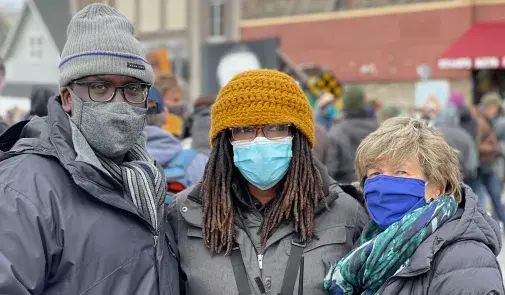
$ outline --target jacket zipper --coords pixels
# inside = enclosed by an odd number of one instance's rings
[[[260,271],[260,273],[262,272],[263,264],[263,259],[264,255],[263,254],[259,254],[257,255],[259,267]]]

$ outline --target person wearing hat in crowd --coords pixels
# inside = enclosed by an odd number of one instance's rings
[[[211,108],[215,100],[216,96],[201,96],[194,101],[192,114],[186,119],[184,126],[184,139],[182,143],[183,147],[188,148],[192,148],[199,152],[209,156],[211,150],[208,138],[208,134],[210,130],[210,114]]]
[[[433,121],[433,127],[442,134],[447,143],[451,147],[458,152],[457,155],[459,162],[459,167],[464,183],[469,185],[474,189],[474,181],[477,176],[477,169],[479,164],[477,147],[474,139],[460,125],[460,116],[457,107],[453,105],[449,105],[438,110]]]
[[[222,88],[211,111],[211,129],[209,134],[212,149],[203,180],[200,184],[178,195],[171,207],[167,218],[172,225],[177,240],[181,269],[181,287],[183,294],[296,294],[325,294],[321,282],[325,268],[323,261],[338,259],[350,251],[368,218],[362,204],[363,200],[354,187],[342,187],[329,177],[324,167],[313,158],[311,150],[315,142],[313,113],[307,99],[293,78],[278,71],[261,69],[241,72]]]
[[[486,199],[490,199],[494,212],[500,221],[505,224],[505,211],[503,207],[501,199],[502,187],[498,175],[494,169],[494,165],[501,155],[500,145],[494,127],[494,120],[500,112],[501,105],[502,101],[498,93],[490,92],[483,96],[479,105],[479,109],[480,113],[477,118],[478,126],[477,140],[479,153],[479,159],[478,178],[475,185],[477,195],[481,198],[481,202],[485,205]]]
[[[169,132],[164,130],[162,127],[166,119],[166,115],[164,101],[161,93],[156,87],[152,87],[149,92],[148,97],[152,102],[156,102],[158,113],[148,115],[147,120],[147,124],[144,130],[147,142],[147,151],[157,162],[164,170],[170,193],[171,183],[176,181],[185,188],[195,184],[202,179],[205,166],[208,160],[207,156],[192,149],[184,151],[179,140]],[[184,188],[175,191],[178,192]]]
[[[477,140],[478,126],[477,120],[475,116],[467,105],[464,97],[462,93],[458,91],[453,91],[449,98],[449,105],[453,105],[453,106],[457,107],[460,118],[460,123],[461,127],[471,135],[474,140]]]
[[[353,163],[357,147],[363,139],[377,128],[377,120],[368,116],[366,110],[366,101],[364,92],[360,87],[352,86],[344,91],[343,104],[343,118],[336,123],[330,130],[328,147],[325,164],[331,177],[341,183],[352,183],[355,178],[355,172]]]
[[[379,114],[380,120],[381,123],[391,118],[397,117],[401,115],[402,111],[401,108],[395,105],[386,105],[380,112]]]
[[[91,4],[75,14],[68,26],[66,43],[61,55],[59,83],[61,95],[49,100],[47,117],[36,117],[13,126],[0,137],[0,238],[0,294],[179,294],[178,269],[172,230],[162,220],[164,206],[158,207],[165,195],[166,186],[163,175],[147,152],[145,138],[142,133],[146,123],[148,91],[154,79],[152,68],[146,60],[141,43],[133,37],[133,23],[113,8],[104,4]]]

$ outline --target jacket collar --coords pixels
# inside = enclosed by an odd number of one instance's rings
[[[477,198],[470,188],[463,184],[462,187],[463,208],[458,208],[457,213],[441,227],[427,238],[418,248],[411,258],[409,264],[400,272],[395,276],[404,277],[412,277],[428,271],[431,267],[434,258],[440,250],[456,241],[465,240],[476,240],[485,243],[496,255],[500,252],[501,246],[501,241],[500,228],[494,220],[477,205]]]

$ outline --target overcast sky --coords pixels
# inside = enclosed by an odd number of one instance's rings
[[[23,0],[0,0],[0,7],[6,5],[14,7],[21,7]]]

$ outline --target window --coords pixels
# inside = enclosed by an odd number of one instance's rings
[[[33,62],[37,62],[41,61],[43,57],[44,39],[43,35],[41,34],[32,34],[29,38],[28,51],[28,55],[29,59]]]
[[[223,0],[215,0],[213,1],[209,1],[209,41],[225,41],[225,35],[224,31],[225,23],[225,5]]]

